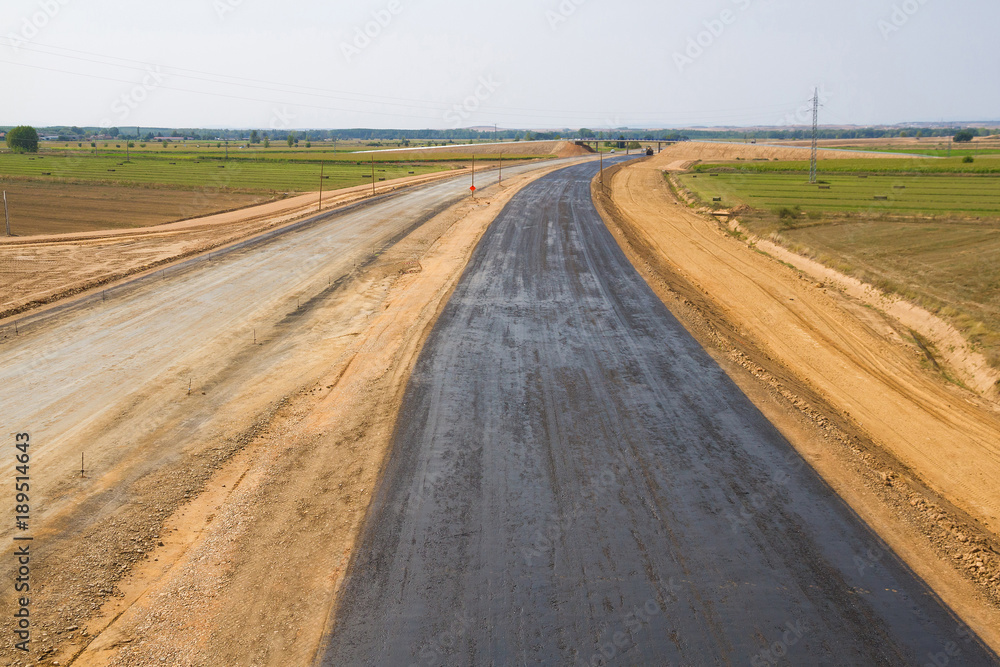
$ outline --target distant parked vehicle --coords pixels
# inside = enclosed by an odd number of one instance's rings
[[[646,151],[646,155],[649,156],[653,156],[654,154],[654,152],[652,148],[651,147],[647,147]]]

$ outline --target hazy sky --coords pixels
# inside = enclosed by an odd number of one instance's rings
[[[803,124],[811,121],[803,106],[817,85],[823,99],[822,124],[857,124],[1000,119],[1000,48],[997,43],[1000,3],[995,0],[511,0],[496,2],[448,0],[287,0],[4,0],[0,31],[0,65],[4,88],[0,124],[296,128],[376,127],[442,128],[497,124],[507,128],[670,127],[698,125]]]

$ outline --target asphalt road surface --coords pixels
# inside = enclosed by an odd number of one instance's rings
[[[628,262],[592,206],[588,186],[597,166],[588,164],[563,169],[534,183],[516,197],[488,231],[425,346],[408,387],[388,468],[377,493],[320,661],[327,665],[701,664],[994,665],[998,660],[816,475],[670,314]]]

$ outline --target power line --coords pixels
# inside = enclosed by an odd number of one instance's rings
[[[170,76],[224,85],[241,86],[285,94],[303,95],[364,104],[375,104],[423,110],[440,114],[450,109],[451,105],[427,100],[411,99],[332,90],[295,84],[281,83],[165,65],[37,43],[19,45],[19,48],[50,56],[127,69],[146,71],[152,66],[170,70]],[[490,111],[496,115],[520,119],[545,119],[562,120],[568,115],[590,122],[600,122],[619,115],[615,112],[583,112],[579,110],[539,109],[521,107],[493,107],[527,113],[505,113],[501,111]],[[684,111],[684,115],[697,115],[703,120],[740,119],[747,117],[741,112],[766,113],[770,110],[788,109],[789,103],[762,107],[749,107],[725,110],[698,111],[694,110]],[[0,61],[6,64],[132,84],[132,81],[56,68],[9,61]],[[250,101],[284,104],[289,103],[218,92],[202,91],[170,86],[156,86],[164,89]],[[306,104],[296,105],[325,110],[362,113],[408,118],[427,118],[411,114],[398,114],[360,109],[347,109]],[[663,120],[664,112],[651,111],[647,112],[631,112],[627,115],[633,120],[646,116],[659,120]],[[93,57],[87,58],[76,55],[66,55],[52,51],[61,51]],[[115,60],[132,65],[110,63],[105,60]],[[0,37],[0,41],[11,42],[9,38]],[[178,74],[174,72],[189,72],[191,74]]]

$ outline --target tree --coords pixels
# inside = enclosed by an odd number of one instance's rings
[[[595,135],[592,129],[585,128],[581,128],[579,131],[579,135],[581,139],[593,138]]]
[[[115,138],[119,136],[120,132],[119,128],[115,127],[113,127],[109,129],[107,133],[110,137]]]
[[[38,152],[38,145],[39,139],[36,129],[30,126],[19,126],[14,128],[7,133],[6,142],[13,152],[18,153],[34,153]]]
[[[251,144],[255,144],[259,142],[259,134],[257,130],[252,130],[250,134],[250,142]]]
[[[293,147],[295,143],[296,142],[294,133],[289,133],[286,140],[289,148]]]
[[[265,148],[269,148],[270,142],[269,143],[269,139],[265,134],[263,141],[263,147]]]
[[[976,135],[976,133],[972,130],[961,130],[954,135],[954,141],[962,143],[971,142]]]

